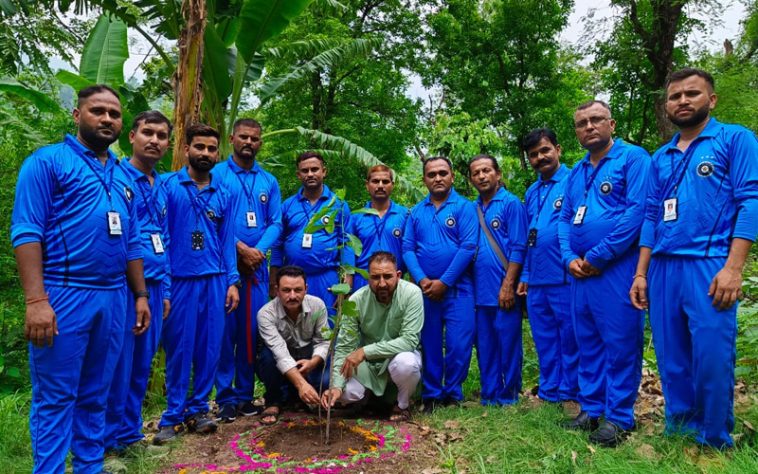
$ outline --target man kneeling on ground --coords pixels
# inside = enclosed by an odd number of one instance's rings
[[[322,395],[322,407],[333,406],[338,401],[342,404],[350,404],[363,400],[367,388],[377,396],[384,395],[389,379],[398,387],[397,403],[390,418],[391,421],[407,421],[410,417],[410,397],[415,391],[421,375],[421,356],[417,349],[424,318],[422,293],[419,287],[400,278],[395,257],[390,252],[378,251],[369,258],[369,286],[358,290],[349,300],[356,303],[358,317],[343,316],[336,346],[333,371],[333,387]]]
[[[308,295],[305,274],[302,268],[295,266],[285,266],[280,268],[276,276],[276,297],[261,308],[257,315],[258,329],[265,346],[259,353],[255,371],[265,387],[266,408],[261,415],[261,423],[266,424],[274,424],[278,419],[282,406],[289,401],[290,392],[294,387],[303,403],[311,405],[318,405],[320,387],[328,387],[328,372],[322,371],[322,365],[326,359],[329,343],[324,337],[323,332],[328,331],[327,314],[324,302],[317,297]]]

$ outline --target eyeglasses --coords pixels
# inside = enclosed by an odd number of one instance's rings
[[[577,122],[575,122],[575,129],[582,129],[586,127],[591,123],[594,127],[605,121],[610,119],[609,117],[605,117],[593,116],[588,119],[584,119]]]

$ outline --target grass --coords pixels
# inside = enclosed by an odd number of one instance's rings
[[[464,384],[466,408],[442,408],[431,416],[418,416],[416,421],[446,433],[456,432],[460,440],[439,445],[439,463],[435,472],[492,474],[532,472],[537,473],[634,473],[638,472],[675,473],[737,473],[758,472],[758,440],[745,423],[758,428],[758,402],[738,408],[735,434],[743,436],[736,449],[722,453],[698,448],[691,440],[679,437],[663,437],[662,422],[643,426],[625,443],[615,449],[605,449],[589,446],[586,434],[565,431],[558,424],[565,416],[559,406],[523,401],[508,408],[478,406],[479,372],[474,353],[468,379]],[[0,473],[26,473],[32,470],[31,449],[28,428],[30,393],[24,389],[12,394],[0,395]],[[106,467],[114,472],[152,473],[171,464],[169,449],[138,448],[115,460],[107,461]],[[528,324],[524,321],[524,387],[526,391],[536,384],[538,377],[535,352]],[[156,419],[166,402],[161,394],[149,393],[145,405],[145,419]],[[256,383],[256,394],[260,395],[263,387]],[[455,426],[444,426],[452,420]]]

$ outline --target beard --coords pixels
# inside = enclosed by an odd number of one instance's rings
[[[670,121],[678,127],[681,128],[687,128],[692,127],[699,124],[705,120],[708,116],[710,112],[709,103],[699,109],[695,110],[693,114],[686,118],[680,119],[673,115],[667,112],[667,115]]]
[[[80,123],[78,131],[84,141],[97,150],[103,150],[108,148],[113,143],[118,140],[120,130],[115,127],[109,128],[113,132],[111,136],[103,135],[99,129],[90,127]]]
[[[208,172],[214,167],[215,163],[209,159],[208,160],[197,157],[189,156],[188,159],[189,165],[194,169],[199,172]]]

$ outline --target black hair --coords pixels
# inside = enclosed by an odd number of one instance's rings
[[[372,263],[377,262],[389,262],[393,264],[397,267],[397,261],[396,257],[392,253],[385,251],[376,251],[369,257],[368,266],[370,267]]]
[[[710,86],[713,91],[715,88],[715,82],[713,76],[707,72],[701,69],[695,68],[684,68],[671,73],[668,77],[666,83],[666,90],[671,83],[680,81],[692,76],[696,76],[700,77],[706,81]]]
[[[602,106],[603,108],[607,109],[609,113],[613,113],[612,112],[609,105],[605,102],[601,100],[595,99],[582,103],[578,106],[577,105],[576,111],[587,109],[593,105],[598,104]]]
[[[555,133],[552,129],[545,127],[541,128],[538,128],[531,131],[525,136],[522,142],[523,151],[526,151],[538,145],[543,138],[546,138],[553,146],[558,147],[558,141]]]
[[[317,158],[321,162],[323,167],[325,167],[325,161],[322,155],[317,152],[313,151],[308,151],[301,153],[297,158],[296,163],[297,167],[303,161],[312,158]]]
[[[132,123],[132,131],[137,131],[141,122],[148,124],[161,124],[165,123],[168,127],[169,135],[173,129],[173,125],[170,121],[164,114],[159,111],[155,110],[150,110],[148,111],[144,111],[135,116]]]
[[[448,167],[449,167],[451,172],[453,172],[453,167],[452,163],[449,158],[442,156],[434,156],[428,158],[423,162],[423,166],[422,171],[425,173],[426,168],[427,164],[433,161],[437,161],[441,160],[447,163]]]
[[[108,92],[112,94],[120,101],[120,96],[118,92],[114,89],[104,84],[96,84],[84,88],[79,91],[77,95],[78,100],[77,103],[77,107],[81,107],[82,102],[86,99],[93,95],[104,92]]]
[[[191,124],[185,131],[185,136],[186,144],[189,145],[193,142],[192,141],[195,136],[214,137],[218,140],[221,138],[218,131],[212,127],[201,123]]]
[[[293,265],[288,265],[280,268],[279,269],[276,276],[276,280],[277,286],[279,285],[281,278],[285,277],[298,278],[298,277],[302,278],[305,283],[306,281],[306,275],[304,271],[301,267]]]
[[[486,154],[478,154],[471,158],[468,163],[469,174],[470,172],[471,166],[474,162],[479,160],[484,159],[490,160],[493,168],[496,172],[500,173],[501,171],[499,165],[497,161],[493,156]]]
[[[248,127],[262,131],[262,127],[259,122],[251,118],[240,118],[235,121],[232,128],[232,133],[235,133],[238,129],[238,128],[243,126]]]

